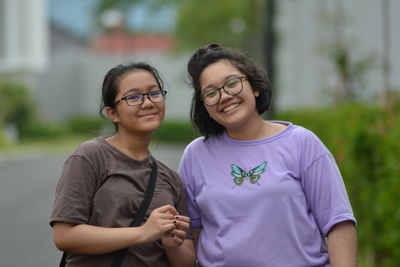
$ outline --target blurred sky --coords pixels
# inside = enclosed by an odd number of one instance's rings
[[[47,0],[48,6],[48,12],[49,18],[59,26],[67,29],[80,36],[85,36],[93,30],[94,24],[92,13],[94,6],[98,0]],[[129,10],[128,14],[127,23],[131,29],[137,32],[172,32],[175,28],[175,24],[177,12],[174,6],[165,7],[159,10],[155,11],[150,10],[149,6],[145,4],[136,4]]]

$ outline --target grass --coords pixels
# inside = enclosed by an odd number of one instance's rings
[[[0,155],[5,156],[13,156],[22,154],[41,153],[66,153],[71,152],[82,142],[91,138],[87,136],[66,136],[61,138],[46,140],[25,140],[20,142],[16,144],[9,144],[4,147],[0,149]]]

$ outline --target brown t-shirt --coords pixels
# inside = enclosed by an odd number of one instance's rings
[[[78,224],[87,224],[105,227],[128,227],[136,214],[143,199],[151,171],[151,157],[141,161],[134,160],[112,146],[102,136],[81,144],[71,156],[65,162],[61,176],[57,186],[53,208],[50,219],[50,225],[57,221]],[[175,207],[181,215],[188,216],[184,190],[179,177],[176,172],[161,162],[157,160],[158,168],[157,181],[150,206],[145,217],[146,221],[153,209],[169,204]],[[161,241],[130,247],[121,266],[148,266],[154,267],[169,266]],[[111,266],[114,253],[99,255],[80,255],[68,253],[67,267],[90,266]]]

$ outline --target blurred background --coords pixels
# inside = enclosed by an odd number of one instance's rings
[[[241,49],[266,70],[273,85],[273,106],[266,119],[288,120],[308,128],[318,135],[335,156],[343,176],[358,224],[360,266],[400,266],[400,210],[397,199],[400,195],[400,30],[400,1],[392,0],[219,0],[28,0],[0,0],[0,252],[1,266],[56,266],[61,255],[54,247],[48,222],[56,183],[65,158],[81,142],[94,136],[111,134],[110,122],[99,118],[98,111],[102,79],[108,70],[118,64],[133,61],[145,61],[159,69],[165,82],[168,93],[165,122],[157,133],[152,149],[153,153],[176,169],[184,146],[199,134],[190,127],[189,114],[192,91],[188,84],[185,65],[194,50],[207,44],[214,43]]]

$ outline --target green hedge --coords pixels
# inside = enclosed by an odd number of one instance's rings
[[[72,134],[76,134],[91,135],[95,136],[101,134],[102,129],[108,125],[112,128],[112,122],[108,120],[106,120],[100,117],[75,116],[71,118],[70,118],[67,123],[67,127]]]
[[[176,121],[164,121],[159,128],[154,136],[156,141],[168,143],[182,143],[186,144],[199,136],[199,135],[193,128],[190,122]]]
[[[384,110],[374,107],[368,107],[357,105],[348,105],[335,109],[299,111],[288,112],[277,114],[277,119],[292,121],[309,129],[318,135],[335,157],[343,176],[358,224],[357,229],[359,241],[360,261],[360,266],[400,266],[400,233],[398,229],[400,225],[400,207],[399,203],[400,191],[400,104],[388,110]]]
[[[0,123],[5,124],[12,124],[16,126],[19,131],[23,125],[34,118],[35,114],[34,102],[29,91],[27,87],[22,84],[11,82],[7,82],[3,83],[0,83]]]
[[[21,126],[19,134],[21,140],[25,141],[34,140],[46,140],[60,138],[66,135],[67,131],[64,125],[60,124],[40,121],[34,120],[27,122]]]

